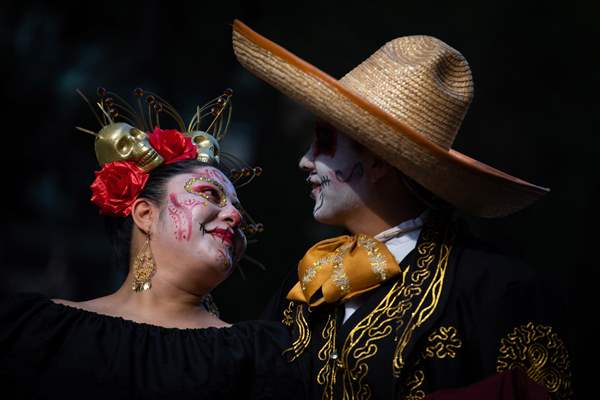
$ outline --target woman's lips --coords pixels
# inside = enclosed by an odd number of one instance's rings
[[[216,228],[214,229],[208,232],[208,233],[220,239],[229,246],[233,246],[233,241],[234,233],[231,231],[227,229]]]

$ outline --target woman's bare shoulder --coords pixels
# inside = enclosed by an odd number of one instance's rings
[[[97,312],[105,308],[109,302],[108,296],[104,296],[106,297],[102,297],[84,301],[74,301],[65,299],[55,298],[51,299],[51,301],[57,304],[61,304],[67,306],[84,310]]]

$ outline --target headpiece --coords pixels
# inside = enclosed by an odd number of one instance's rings
[[[233,91],[227,88],[222,95],[199,107],[187,127],[178,113],[171,105],[156,94],[138,88],[133,91],[137,104],[137,110],[117,94],[100,87],[97,92],[98,100],[94,106],[78,89],[77,91],[90,107],[102,128],[97,132],[78,127],[77,129],[95,135],[95,150],[97,159],[102,168],[96,172],[96,177],[91,187],[93,193],[91,201],[98,206],[101,214],[125,217],[131,213],[131,206],[143,189],[148,179],[148,173],[159,166],[185,160],[197,160],[224,169],[229,178],[236,187],[241,187],[263,172],[260,167],[251,168],[232,155],[221,151],[219,142],[227,133],[231,116]],[[262,231],[262,224],[257,224],[242,209],[246,222],[242,227],[248,234]],[[176,122],[178,129],[161,129],[161,117],[167,117]]]
[[[473,84],[469,66],[462,54],[440,40],[430,36],[409,36],[393,39],[339,80],[330,76],[236,20],[233,25],[233,49],[240,63],[253,73],[339,129],[436,195],[460,209],[479,216],[494,217],[506,215],[522,209],[547,193],[548,189],[524,181],[482,163],[452,149],[452,145],[473,96]]]

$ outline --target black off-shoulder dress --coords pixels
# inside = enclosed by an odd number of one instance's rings
[[[246,321],[224,328],[188,329],[166,328],[140,323],[57,304],[39,294],[21,294],[2,301],[0,305],[0,398],[82,399],[292,399],[304,397],[294,365],[286,362],[280,354],[289,345],[288,333],[280,324],[263,321]]]

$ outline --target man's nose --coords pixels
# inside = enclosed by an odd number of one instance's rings
[[[301,170],[305,171],[310,171],[314,170],[314,158],[312,152],[312,146],[308,148],[308,149],[305,153],[301,158],[298,165]]]

